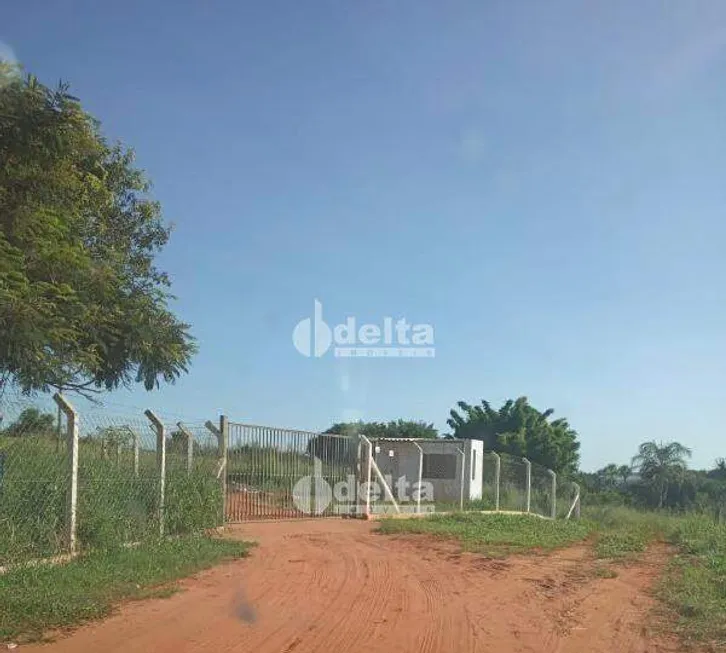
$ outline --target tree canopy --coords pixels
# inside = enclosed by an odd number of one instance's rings
[[[31,76],[23,78],[5,65],[0,69],[0,234],[0,384],[10,382],[26,392],[59,388],[84,392],[127,386],[139,381],[149,390],[186,372],[196,346],[187,325],[170,310],[170,278],[155,266],[155,258],[169,239],[170,229],[162,220],[160,205],[147,196],[151,185],[143,173],[133,165],[133,152],[120,144],[109,144],[100,132],[100,123],[86,112],[64,84],[52,90]]]
[[[16,420],[0,432],[3,435],[9,437],[22,437],[55,435],[55,417],[51,414],[41,412],[38,408],[32,407],[28,407],[19,414]]]
[[[384,422],[366,422],[362,421],[333,424],[326,432],[331,434],[346,435],[362,434],[369,438],[423,438],[432,439],[438,437],[438,432],[434,425],[426,422],[399,419],[394,421]]]
[[[530,405],[526,396],[513,400],[507,400],[500,409],[495,409],[485,399],[478,405],[471,405],[462,401],[457,404],[457,409],[452,409],[447,423],[452,429],[454,438],[483,440],[485,450],[525,457],[560,473],[572,474],[577,470],[579,459],[579,444],[576,431],[572,429],[566,419],[561,418],[550,421],[554,411],[550,409],[541,412]]]
[[[662,508],[665,504],[668,492],[669,485],[683,479],[687,466],[686,459],[691,457],[691,451],[678,442],[660,443],[649,441],[640,445],[638,453],[633,459],[633,466],[638,472],[642,480],[646,482],[657,495],[657,507]]]

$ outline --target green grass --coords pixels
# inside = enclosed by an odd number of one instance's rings
[[[50,631],[67,628],[108,615],[120,600],[168,596],[176,590],[169,583],[226,560],[244,556],[249,546],[242,542],[198,536],[187,536],[143,545],[138,547],[90,554],[64,565],[40,565],[13,569],[0,577],[0,641],[29,641],[41,638]]]
[[[590,533],[590,525],[582,522],[555,522],[531,516],[496,514],[456,513],[448,515],[434,515],[425,518],[407,519],[389,519],[381,521],[380,530],[383,534],[413,533],[426,534],[458,540],[464,549],[489,555],[504,555],[510,553],[536,549],[541,550],[549,550],[565,546],[586,539]]]
[[[659,594],[667,606],[677,615],[676,630],[687,641],[707,641],[713,643],[715,650],[726,650],[726,524],[717,524],[706,517],[692,517],[683,519],[671,535],[671,542],[678,547],[679,553],[672,560],[664,576],[659,589]]]
[[[66,495],[69,477],[67,453],[63,447],[58,451],[53,438],[27,436],[23,438],[0,438],[0,454],[5,453],[4,472],[0,481],[0,566],[51,556],[66,551],[64,539]],[[78,539],[82,550],[110,548],[157,537],[159,532],[159,485],[155,452],[146,450],[140,451],[138,476],[134,474],[132,453],[125,450],[119,458],[113,453],[103,457],[99,443],[82,441],[80,445],[78,481]],[[171,453],[167,457],[165,533],[175,535],[194,533],[220,524],[222,500],[220,486],[214,470],[217,459],[198,455],[191,474],[187,474],[185,457]]]
[[[641,511],[620,507],[597,507],[583,511],[584,522],[588,522],[595,536],[594,551],[599,558],[623,559],[631,559],[644,552],[652,542],[667,540],[678,526],[681,518],[662,513]]]

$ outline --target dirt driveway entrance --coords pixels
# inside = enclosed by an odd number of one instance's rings
[[[500,561],[457,552],[456,547],[426,538],[398,538],[373,534],[374,523],[351,520],[314,520],[247,524],[233,528],[230,535],[259,541],[249,558],[212,569],[182,583],[184,591],[169,598],[127,604],[114,616],[101,623],[90,625],[50,645],[23,646],[21,651],[51,653],[121,652],[186,653],[210,652],[219,653],[344,653],[348,652],[445,653],[485,652],[498,653],[634,653],[676,651],[677,647],[651,641],[646,618],[652,602],[647,594],[663,558],[657,551],[636,565],[620,568],[615,579],[596,575],[588,548],[582,545],[549,555],[516,556]]]

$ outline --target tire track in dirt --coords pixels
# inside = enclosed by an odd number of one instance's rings
[[[248,524],[231,530],[231,536],[260,541],[247,559],[217,567],[180,584],[186,590],[168,599],[129,603],[104,622],[88,625],[52,644],[20,647],[29,653],[79,653],[87,651],[121,652],[188,653],[204,650],[225,653],[289,653],[381,651],[436,653],[490,652],[503,653],[661,653],[678,650],[651,639],[645,626],[652,603],[648,593],[666,554],[656,550],[641,563],[619,568],[617,578],[600,578],[591,572],[594,564],[589,549],[582,545],[548,555],[513,556],[500,561],[460,552],[457,545],[425,537],[392,537],[373,534],[374,523],[332,519],[328,520]]]

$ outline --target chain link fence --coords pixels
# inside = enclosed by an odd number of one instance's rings
[[[147,415],[112,415],[100,409],[88,410],[81,415],[65,412],[45,398],[2,397],[0,404],[0,566],[96,548],[108,549],[166,535],[176,535],[204,530],[223,524],[224,483],[219,437],[204,422],[178,423],[156,423]]]
[[[70,480],[70,462],[67,451],[58,437],[58,425],[50,407],[41,403],[35,405],[19,399],[7,399],[0,406],[0,566],[19,560],[55,556],[67,550],[65,527],[67,490]]]
[[[200,531],[237,520],[393,512],[496,511],[536,514],[545,517],[579,517],[578,485],[555,476],[549,469],[520,457],[482,451],[480,443],[456,440],[368,439],[232,423],[221,417],[219,426],[208,421],[175,422],[162,420],[152,412],[115,415],[101,408],[87,409],[80,415],[58,395],[56,405],[46,397],[37,399],[0,397],[0,566],[91,549],[112,548],[159,537]]]
[[[471,500],[464,509],[471,510],[517,512],[534,514],[550,518],[569,518],[579,516],[579,486],[569,479],[556,476],[551,470],[541,465],[523,458],[503,453],[484,452],[482,468],[483,476],[480,500]]]

